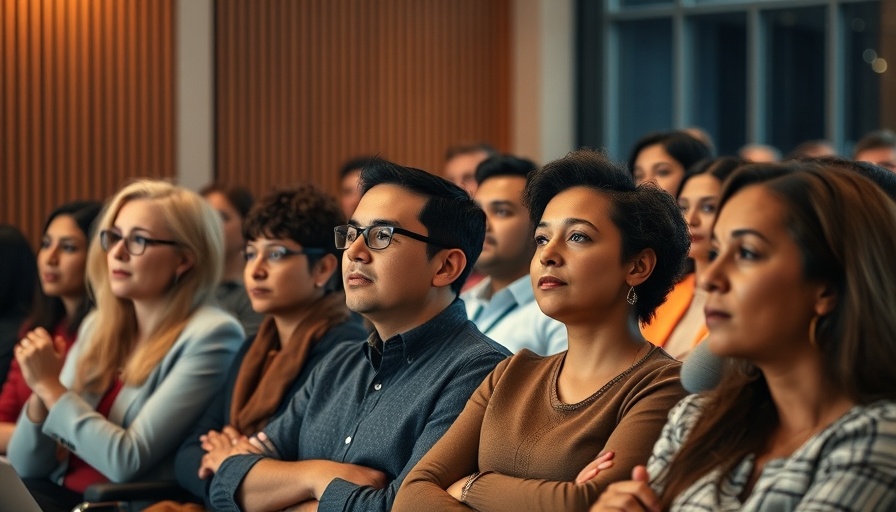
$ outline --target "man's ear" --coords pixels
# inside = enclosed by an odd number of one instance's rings
[[[629,286],[638,286],[647,280],[652,273],[656,265],[657,259],[655,252],[652,248],[646,248],[636,255],[630,262],[631,267],[629,272],[626,277],[626,281]]]
[[[438,267],[432,279],[432,286],[437,287],[449,286],[452,283],[457,280],[466,267],[467,261],[466,257],[463,251],[456,248],[442,250],[432,259],[438,262]]]

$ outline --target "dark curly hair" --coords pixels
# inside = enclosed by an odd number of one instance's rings
[[[673,197],[652,184],[635,185],[631,174],[624,168],[610,161],[604,153],[588,149],[581,149],[548,164],[530,175],[524,194],[525,202],[529,206],[532,222],[538,225],[549,201],[563,191],[575,187],[587,187],[604,194],[610,199],[611,209],[609,216],[621,233],[621,260],[627,260],[646,248],[652,249],[656,255],[656,265],[648,279],[634,289],[639,297],[635,309],[641,323],[648,323],[683,273],[690,243],[687,225]]]
[[[251,209],[244,223],[244,237],[248,240],[254,240],[260,237],[292,240],[306,248],[320,248],[340,259],[340,252],[336,249],[333,231],[334,227],[345,223],[345,218],[336,200],[312,183],[303,183],[291,188],[276,190],[263,197]],[[319,260],[320,256],[308,256],[309,269]],[[341,282],[341,278],[333,276]]]

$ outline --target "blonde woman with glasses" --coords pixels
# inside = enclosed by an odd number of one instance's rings
[[[33,393],[19,419],[9,447],[9,459],[22,478],[31,478],[32,492],[40,499],[52,498],[58,508],[70,507],[89,485],[108,481],[123,482],[144,478],[173,478],[174,451],[223,382],[223,373],[243,339],[243,330],[231,316],[207,305],[222,271],[223,247],[220,221],[210,206],[195,193],[163,181],[136,181],[115,194],[104,210],[88,254],[87,277],[96,298],[96,312],[83,321],[76,344],[66,361],[51,337],[30,333],[17,346],[14,354]],[[46,479],[65,488],[54,488]]]

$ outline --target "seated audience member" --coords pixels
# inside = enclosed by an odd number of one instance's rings
[[[726,358],[715,355],[709,349],[708,339],[703,339],[692,351],[683,363],[681,373],[682,384],[689,393],[696,393],[709,390],[717,386],[721,380],[726,362]],[[866,162],[848,160],[840,157],[821,157],[810,163],[822,170],[840,170],[857,173],[871,180],[891,199],[896,201],[896,174],[882,167]]]
[[[716,150],[712,136],[704,128],[697,126],[690,126],[681,130],[705,145],[709,150],[711,155],[714,155]]]
[[[85,269],[92,224],[103,206],[97,201],[74,201],[63,205],[52,211],[45,222],[39,251],[36,258],[39,285],[29,318],[19,324],[16,342],[32,330],[41,329],[54,338],[61,338],[65,353],[75,341],[81,322],[92,307],[86,286]],[[12,361],[9,372],[0,391],[0,453],[5,453],[16,422],[31,393],[30,389],[17,362]],[[27,296],[35,287],[34,281],[29,279]],[[29,266],[34,267],[34,258]]]
[[[446,153],[443,174],[445,178],[468,192],[470,196],[474,196],[478,185],[475,176],[478,165],[487,158],[497,155],[497,151],[491,145],[484,143],[457,145],[449,148]],[[480,282],[485,276],[474,268],[466,279],[462,291],[465,291]]]
[[[466,192],[443,179],[422,171],[375,159],[361,173],[362,198],[349,224],[335,227],[335,247],[343,249],[342,268],[348,307],[369,319],[375,329],[366,342],[338,345],[317,365],[284,412],[250,440],[265,453],[237,455],[224,459],[212,481],[210,495],[214,510],[279,510],[297,505],[299,510],[389,511],[396,492],[408,471],[450,426],[482,379],[509,353],[480,333],[466,318],[463,305],[456,295],[482,248],[486,218]]]
[[[855,173],[796,162],[790,165],[745,167],[734,174],[726,186],[713,232],[716,256],[705,275],[710,350],[730,360],[721,384],[711,392],[689,396],[674,408],[646,469],[636,468],[632,480],[610,486],[593,510],[604,510],[830,510],[851,511],[894,510],[896,505],[896,388],[894,340],[896,324],[891,308],[896,301],[896,271],[891,262],[896,246],[892,231],[869,228],[896,225],[896,205],[874,184]]]
[[[856,144],[854,148],[854,160],[858,161],[869,162],[896,172],[896,133],[890,130],[877,130],[869,133],[862,137]]]
[[[476,175],[478,186],[474,199],[486,213],[486,233],[482,251],[475,266],[486,278],[462,294],[468,317],[485,334],[514,353],[526,348],[540,355],[550,355],[566,349],[566,330],[563,324],[543,314],[535,300],[529,273],[529,267],[535,248],[532,238],[533,227],[527,207],[523,203],[523,192],[528,174],[536,168],[534,162],[509,155],[489,157],[478,166]]]
[[[633,467],[647,459],[669,411],[684,395],[677,376],[681,364],[642,338],[637,321],[648,319],[673,285],[681,270],[688,251],[687,228],[671,196],[652,186],[635,186],[629,173],[592,150],[581,150],[548,164],[529,178],[525,194],[535,228],[534,238],[537,248],[530,268],[536,299],[543,312],[567,324],[569,351],[545,358],[524,350],[500,364],[478,388],[455,423],[409,475],[398,496],[394,511],[476,510],[481,511],[585,510],[611,482],[627,478]],[[578,473],[601,452],[604,459],[615,456],[612,467],[594,466],[596,471]]]
[[[703,310],[706,294],[697,284],[702,271],[707,267],[709,261],[711,230],[716,213],[723,182],[743,162],[729,156],[717,159],[708,159],[700,162],[687,171],[679,189],[677,197],[679,207],[687,222],[691,239],[689,257],[693,263],[694,271],[687,274],[677,285],[676,289],[689,288],[690,301],[668,301],[660,308],[665,315],[654,320],[642,330],[648,338],[656,332],[659,339],[665,338],[664,348],[671,356],[681,359],[707,334]]]
[[[340,342],[364,340],[367,334],[360,324],[350,320],[339,276],[340,256],[334,244],[333,227],[345,221],[336,202],[315,186],[308,184],[272,193],[255,205],[246,219],[245,280],[254,310],[266,316],[257,335],[243,346],[229,372],[223,393],[219,394],[201,418],[177,454],[176,465],[178,482],[199,498],[207,499],[207,484],[223,459],[228,456],[234,442],[257,433],[273,418],[281,414],[316,365]]]
[[[243,231],[244,221],[254,202],[253,196],[247,189],[240,187],[228,187],[212,184],[202,189],[201,194],[219,214],[222,222],[224,241],[224,268],[221,279],[215,291],[215,299],[221,307],[236,317],[241,323],[246,334],[251,337],[257,332],[263,316],[253,310],[243,282],[243,273],[244,263],[242,251],[245,246]]]
[[[836,156],[837,153],[833,145],[830,141],[822,139],[812,140],[803,142],[798,145],[787,155],[787,159],[813,158],[830,157]]]
[[[34,254],[31,249],[27,240],[18,228],[10,225],[0,225],[0,298],[0,384],[6,381],[7,376],[13,356],[13,349],[19,338],[20,330],[27,314],[38,280]],[[5,444],[8,437],[0,431],[0,453],[5,452]]]
[[[16,346],[16,357],[26,381],[33,392],[19,418],[7,452],[11,463],[22,478],[47,479],[62,484],[44,498],[54,498],[70,508],[87,486],[103,481],[124,482],[143,478],[173,479],[173,453],[223,383],[224,372],[245,337],[235,319],[218,309],[206,306],[222,271],[223,245],[220,224],[213,209],[195,193],[162,181],[138,181],[124,187],[110,200],[98,223],[99,236],[93,239],[88,255],[87,277],[96,299],[96,312],[88,316],[81,325],[77,342],[63,363],[64,346],[42,328],[32,331]]]
[[[476,171],[479,164],[487,158],[498,155],[497,151],[491,145],[484,143],[457,145],[449,148],[446,152],[443,170],[443,177],[468,192],[470,196],[474,196],[477,188]]]
[[[657,186],[674,197],[678,189],[687,169],[702,160],[711,157],[711,152],[707,146],[684,131],[669,131],[648,134],[637,141],[630,153],[628,163],[629,169],[637,185],[650,181],[654,182]]]
[[[751,143],[741,147],[738,153],[739,157],[746,162],[753,163],[774,163],[781,161],[781,152],[776,148],[772,146],[763,144],[755,144]]]
[[[340,171],[340,205],[345,219],[350,218],[360,201],[361,195],[360,186],[360,173],[364,166],[375,157],[369,156],[363,156],[350,159],[343,164]]]
[[[683,131],[672,131],[649,134],[638,141],[631,152],[629,159],[629,169],[638,185],[651,181],[674,197],[678,192],[687,170],[697,163],[710,157],[710,152],[707,147]],[[668,296],[666,301],[660,305],[649,324],[642,325],[644,337],[659,346],[664,346],[692,300],[694,292],[694,277],[687,271]]]

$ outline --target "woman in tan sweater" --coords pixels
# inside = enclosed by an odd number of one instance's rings
[[[396,499],[394,511],[439,510],[523,511],[528,510],[585,510],[611,482],[628,479],[633,467],[646,461],[671,408],[685,394],[678,381],[679,363],[641,337],[637,323],[648,321],[680,276],[689,246],[687,227],[672,197],[649,184],[636,188],[629,173],[608,161],[603,154],[583,149],[551,163],[530,176],[525,193],[531,216],[537,226],[534,237],[537,248],[530,270],[537,303],[546,314],[567,324],[569,351],[545,358],[524,350],[500,364],[476,391],[452,427],[409,474]],[[616,459],[574,481],[578,473],[600,454]]]

